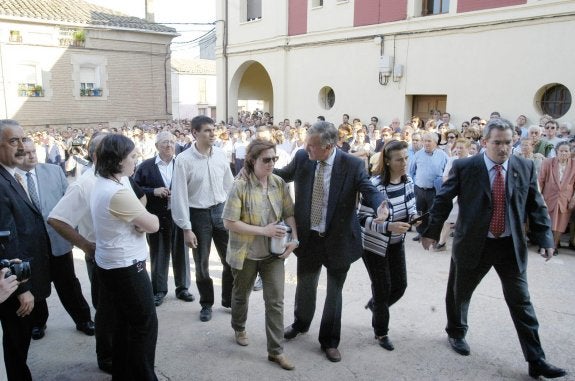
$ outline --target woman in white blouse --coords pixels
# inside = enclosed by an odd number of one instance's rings
[[[148,252],[145,234],[156,232],[159,228],[158,218],[146,210],[132,190],[125,187],[120,181],[123,176],[129,176],[133,174],[138,156],[133,142],[123,135],[111,134],[103,138],[96,150],[97,161],[94,168],[98,178],[92,192],[90,205],[96,240],[96,271],[100,286],[100,298],[105,298],[114,312],[115,321],[106,324],[115,324],[113,343],[113,378],[124,380],[157,380],[154,370],[155,350],[157,337],[158,325],[151,284],[145,264]]]

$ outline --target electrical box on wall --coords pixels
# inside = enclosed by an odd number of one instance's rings
[[[402,78],[404,73],[403,74],[404,68],[402,64],[396,64],[394,67],[394,77],[397,78]]]
[[[379,72],[385,76],[390,76],[392,72],[392,57],[387,55],[381,55],[379,59]]]

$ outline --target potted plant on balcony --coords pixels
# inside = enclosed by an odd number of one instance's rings
[[[81,89],[80,90],[80,96],[87,96],[87,90],[83,88]]]
[[[21,97],[26,97],[27,95],[27,85],[23,83],[20,83],[18,86],[18,95]]]
[[[43,96],[43,89],[41,85],[36,85],[34,89],[34,96],[37,97]]]
[[[27,87],[27,95],[28,97],[32,97],[35,96],[35,85],[33,84],[28,84]]]
[[[93,91],[93,96],[97,96],[98,97],[102,95],[102,89],[100,88],[95,88],[91,91]]]
[[[82,47],[84,47],[86,38],[86,34],[84,30],[80,29],[75,31],[74,31],[72,35],[73,41],[73,46]]]

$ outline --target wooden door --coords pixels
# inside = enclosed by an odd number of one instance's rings
[[[417,116],[425,122],[425,121],[432,117],[431,111],[435,110],[439,110],[441,112],[446,112],[447,96],[445,95],[413,95],[412,115]]]

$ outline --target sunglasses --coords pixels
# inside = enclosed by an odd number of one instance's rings
[[[265,164],[268,164],[273,161],[273,163],[276,163],[278,161],[279,157],[277,156],[273,157],[262,158],[262,162]]]

